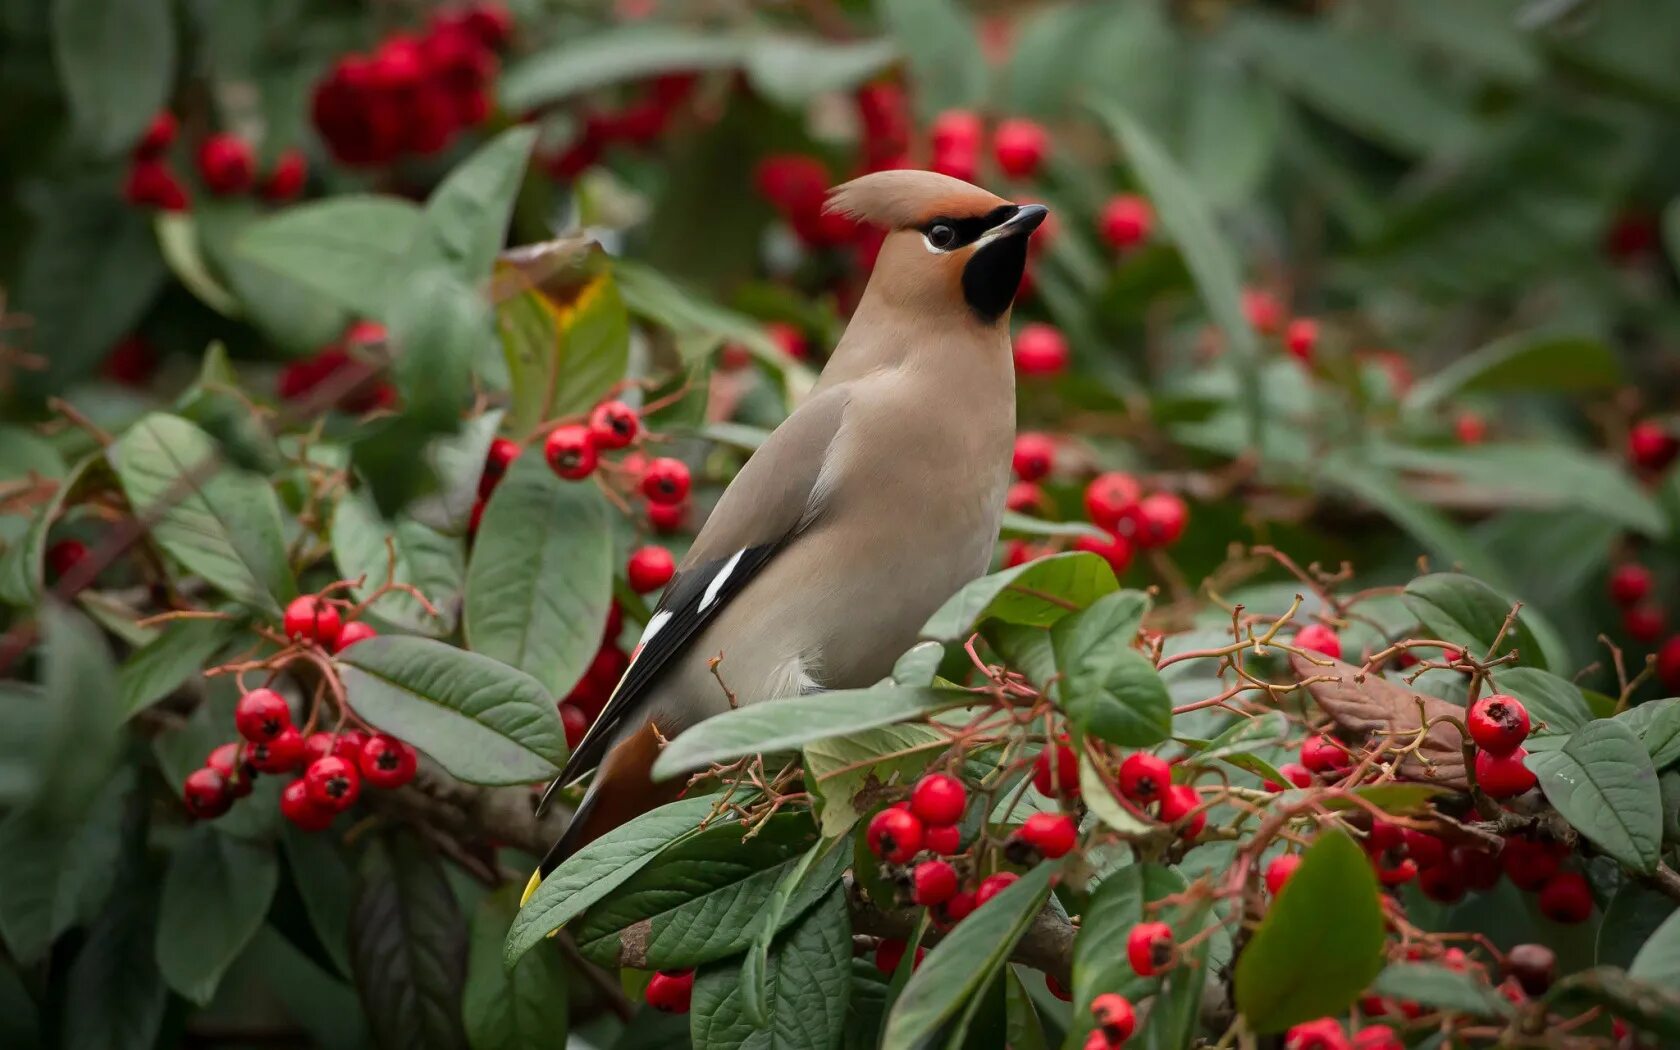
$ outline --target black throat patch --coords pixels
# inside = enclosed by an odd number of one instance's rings
[[[1025,268],[1029,236],[1025,233],[1013,233],[988,243],[975,252],[963,268],[962,287],[965,301],[981,320],[987,323],[995,322],[1010,306],[1020,285]]]

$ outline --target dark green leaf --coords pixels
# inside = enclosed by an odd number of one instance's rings
[[[973,105],[981,101],[987,81],[982,49],[970,20],[953,0],[875,0],[874,6],[879,19],[905,56],[918,110],[926,117],[949,109]]]
[[[462,1007],[468,1044],[474,1050],[539,1050],[566,1045],[568,1024],[567,972],[561,955],[555,946],[545,943],[528,952],[511,971],[502,964],[502,948],[519,906],[515,887],[509,887],[485,897],[472,920],[470,948]]]
[[[842,835],[884,798],[888,784],[905,785],[927,767],[929,760],[948,745],[948,737],[917,721],[839,734],[806,744],[803,749],[807,774],[807,787],[819,801],[819,824],[825,837]]]
[[[1606,1006],[1611,1015],[1622,1019],[1637,1031],[1650,1031],[1663,1037],[1661,1045],[1670,1045],[1680,1037],[1680,995],[1670,987],[1636,980],[1611,967],[1599,967],[1568,975],[1554,985],[1546,1000],[1550,1009],[1573,1014],[1588,1005]]]
[[[963,644],[984,620],[1046,627],[1118,589],[1112,569],[1106,561],[1094,554],[1080,552],[1054,555],[995,573],[969,583],[942,606],[922,628],[922,636],[939,642]]]
[[[1626,726],[1614,720],[1595,720],[1575,731],[1562,750],[1532,753],[1526,760],[1550,803],[1580,832],[1614,858],[1634,870],[1654,873],[1660,860],[1662,808],[1656,773],[1646,749]]]
[[[818,842],[785,873],[767,901],[755,935],[739,967],[739,1006],[746,1018],[754,1027],[763,1028],[771,1022],[773,1015],[771,1004],[776,995],[778,979],[772,964],[772,943],[786,924],[787,910],[797,900],[807,900],[813,887],[837,887],[853,856],[851,839],[833,836]]]
[[[367,1022],[353,988],[332,976],[270,925],[260,929],[230,976],[230,987],[242,985],[245,980],[260,981],[277,998],[301,1029],[305,1030],[321,1050],[365,1050],[368,1045]],[[350,903],[347,891],[344,907]]]
[[[460,281],[475,283],[487,278],[497,254],[505,241],[508,222],[538,132],[532,127],[514,127],[495,137],[454,168],[428,199],[425,210],[427,236],[424,251],[443,261]]]
[[[157,1039],[168,1000],[168,990],[154,960],[156,917],[155,887],[138,871],[126,868],[117,884],[121,887],[90,932],[66,975],[63,998],[65,1010],[61,1025],[63,1050],[152,1050]]]
[[[1282,138],[1284,109],[1276,92],[1239,66],[1215,57],[1203,61],[1197,68],[1198,74],[1188,86],[1190,93],[1184,136],[1184,166],[1208,202],[1216,207],[1242,204],[1254,194],[1271,168]]]
[[[111,890],[121,849],[124,809],[135,779],[123,770],[94,796],[84,818],[69,822],[40,811],[15,810],[0,821],[0,932],[12,957],[26,965],[42,959],[53,942],[68,928],[92,919]]]
[[[526,57],[511,66],[500,80],[499,91],[503,105],[514,111],[523,111],[606,85],[641,80],[667,72],[693,72],[736,66],[743,58],[745,39],[673,25],[642,24],[621,26],[569,38],[557,46]]]
[[[1524,702],[1534,723],[1546,722],[1546,733],[1569,733],[1591,720],[1593,716],[1579,688],[1572,683],[1549,672],[1526,667],[1496,671],[1494,684],[1500,692],[1515,696]]]
[[[153,412],[136,423],[107,453],[131,505],[143,519],[153,520],[149,536],[184,566],[231,597],[263,613],[277,617],[281,604],[297,593],[282,538],[278,501],[265,480],[223,463],[214,442],[203,431],[176,416]]]
[[[119,669],[117,678],[122,713],[130,717],[167,696],[204,667],[211,657],[231,642],[241,631],[240,625],[229,621],[210,619],[186,619],[166,625],[154,640],[130,654]]]
[[[499,410],[492,410],[463,423],[457,433],[435,438],[427,447],[424,457],[438,483],[438,490],[406,507],[408,517],[443,535],[459,535],[467,531],[473,507],[479,498],[478,491],[489,449],[498,432],[504,414]]]
[[[206,824],[196,827],[173,853],[165,876],[157,925],[157,964],[168,985],[188,999],[203,1006],[212,999],[223,975],[260,926],[278,885],[278,865],[272,846],[256,844],[223,834]]]
[[[351,950],[357,987],[377,1046],[384,1050],[458,1050],[465,1042],[460,1010],[466,959],[466,925],[440,863],[411,836],[401,835],[373,842],[363,856],[353,907]]]
[[[45,605],[40,614],[44,638],[42,665],[45,692],[40,701],[47,706],[38,743],[39,788],[29,807],[52,819],[74,822],[84,814],[106,784],[121,747],[120,732],[122,717],[116,693],[116,678],[105,638],[81,615],[54,601]]]
[[[1483,579],[1499,583],[1505,579],[1505,572],[1497,560],[1475,542],[1456,524],[1438,510],[1413,498],[1394,486],[1389,478],[1372,470],[1368,464],[1345,453],[1328,455],[1319,466],[1319,475],[1326,488],[1338,494],[1351,496],[1370,505],[1412,537],[1426,552],[1448,564],[1457,566]]]
[[[385,584],[391,569],[391,582],[406,583],[418,589],[438,611],[435,617],[417,601],[402,591],[390,591],[368,607],[374,616],[417,633],[441,635],[452,631],[459,613],[465,574],[465,549],[461,537],[445,535],[402,514],[393,521],[382,518],[368,493],[364,492],[341,499],[335,512],[331,532],[334,559],[345,578],[360,580],[351,593],[363,601]]]
[[[1417,578],[1407,585],[1403,597],[1407,609],[1418,618],[1426,630],[1445,640],[1465,645],[1478,657],[1487,655],[1515,604],[1484,583],[1471,577],[1453,573],[1438,573]],[[1545,658],[1537,639],[1520,615],[1504,634],[1497,655],[1516,649],[1524,664],[1545,669]]]
[[[676,737],[661,753],[652,770],[656,779],[667,779],[677,774],[744,755],[794,749],[808,743],[925,716],[941,709],[964,706],[972,700],[971,694],[952,689],[906,687],[890,683],[863,688],[747,705],[710,717]]]
[[[22,977],[9,961],[0,962],[0,1044],[16,1050],[45,1050],[39,1010]]]
[[[982,991],[1005,966],[1010,954],[1046,901],[1057,865],[1039,864],[969,916],[930,952],[919,969],[914,972],[889,1015],[882,1042],[882,1050],[909,1050],[918,1047]]]
[[[1432,964],[1395,963],[1390,965],[1377,977],[1372,990],[1379,995],[1418,1003],[1426,1007],[1486,1018],[1504,1018],[1511,1013],[1510,1004],[1483,981],[1470,973]]]
[[[239,376],[231,365],[224,345],[216,341],[207,349],[196,381],[176,399],[175,406],[178,415],[202,429],[220,445],[220,450],[235,465],[262,473],[278,471],[281,462],[276,442],[268,429],[269,420],[252,411],[252,401],[242,388]]]
[[[1615,716],[1616,721],[1622,723],[1640,739],[1650,755],[1653,767],[1660,771],[1680,759],[1680,698],[1666,698],[1637,705]]]
[[[223,286],[209,270],[201,246],[195,217],[189,212],[160,212],[154,220],[160,249],[171,272],[202,303],[226,317],[237,318],[241,315],[240,303],[228,289]]]
[[[115,154],[137,141],[154,114],[165,106],[175,73],[175,31],[170,0],[126,0],[114,4],[98,0],[52,0],[52,27],[55,58],[79,137],[99,153]]]
[[[485,355],[491,344],[491,313],[481,296],[458,277],[440,265],[433,265],[411,275],[394,295],[388,312],[391,343],[397,353],[391,369],[402,401],[404,418],[433,432],[454,433],[459,417],[471,398],[473,363]]]
[[[349,950],[350,911],[352,902],[353,873],[343,847],[335,836],[301,829],[286,820],[282,825],[280,838],[292,883],[301,899],[315,937],[341,975],[349,977],[352,971]]]
[[[244,258],[322,294],[347,309],[365,317],[383,317],[413,264],[413,248],[424,221],[419,207],[394,197],[349,194],[293,206],[253,225],[241,235],[236,249]]]
[[[1097,995],[1112,991],[1133,998],[1146,994],[1155,982],[1138,976],[1126,960],[1124,951],[1115,951],[1115,945],[1122,945],[1133,926],[1155,916],[1144,908],[1146,904],[1182,891],[1187,883],[1179,872],[1152,864],[1131,864],[1106,877],[1097,888],[1085,910],[1073,950],[1073,1032],[1078,1033],[1091,1028],[1089,1004]]]
[[[1085,609],[1061,619],[1050,631],[1057,670],[1064,676],[1054,689],[1059,704],[1081,730],[1113,743],[1137,747],[1159,743],[1171,734],[1172,701],[1153,663],[1131,646],[1149,604],[1147,596],[1137,591],[1120,591],[1102,597]]]
[[[1278,895],[1238,959],[1235,974],[1235,996],[1238,1009],[1257,1033],[1280,1031],[1301,1021],[1341,1012],[1354,1002],[1383,966],[1384,920],[1375,876],[1363,851],[1346,834],[1322,833],[1303,856],[1302,863]]]
[[[1639,950],[1628,970],[1628,976],[1633,979],[1658,985],[1680,994],[1680,911],[1668,917]]]
[[[564,696],[579,681],[598,649],[612,596],[613,546],[607,505],[597,486],[566,481],[555,475],[535,449],[517,459],[486,505],[467,570],[464,632],[470,648],[533,675],[552,696]]]
[[[1030,993],[1025,987],[1017,968],[1012,967],[1005,972],[1007,1046],[1012,1050],[1050,1050],[1051,1044]]]
[[[362,719],[415,745],[460,779],[482,784],[527,784],[553,776],[564,762],[567,748],[555,701],[533,678],[496,660],[429,639],[385,635],[359,643],[339,655],[350,705]]]
[[[898,47],[893,41],[884,39],[841,42],[784,34],[773,34],[752,42],[745,51],[745,71],[755,90],[782,106],[800,106],[821,94],[853,89],[891,64],[898,56]]]
[[[1416,410],[1430,409],[1463,394],[1488,391],[1537,390],[1573,392],[1614,387],[1622,381],[1622,371],[1613,350],[1606,343],[1591,336],[1530,332],[1503,337],[1453,362],[1439,372],[1416,383],[1406,395],[1406,407]]]

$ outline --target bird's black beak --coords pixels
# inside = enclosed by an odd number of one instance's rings
[[[983,237],[987,239],[1018,234],[1029,234],[1040,226],[1050,213],[1045,206],[1037,204],[1020,205],[1013,216],[987,232]]]

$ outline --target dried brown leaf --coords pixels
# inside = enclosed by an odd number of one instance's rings
[[[1292,667],[1301,679],[1332,677],[1306,685],[1307,691],[1344,733],[1373,742],[1384,738],[1402,746],[1411,741],[1428,718],[1433,724],[1418,749],[1403,760],[1399,772],[1409,779],[1459,789],[1468,789],[1460,730],[1452,722],[1436,721],[1444,716],[1463,719],[1463,709],[1447,701],[1432,697],[1375,674],[1362,674],[1358,667],[1337,661],[1329,669],[1297,655],[1291,655]]]

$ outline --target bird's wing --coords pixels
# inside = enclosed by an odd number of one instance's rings
[[[789,541],[821,512],[823,467],[851,396],[846,384],[818,392],[784,421],[754,453],[717,503],[647,623],[622,680],[550,789],[570,783],[596,767],[626,716],[631,716],[652,685],[703,629]]]

